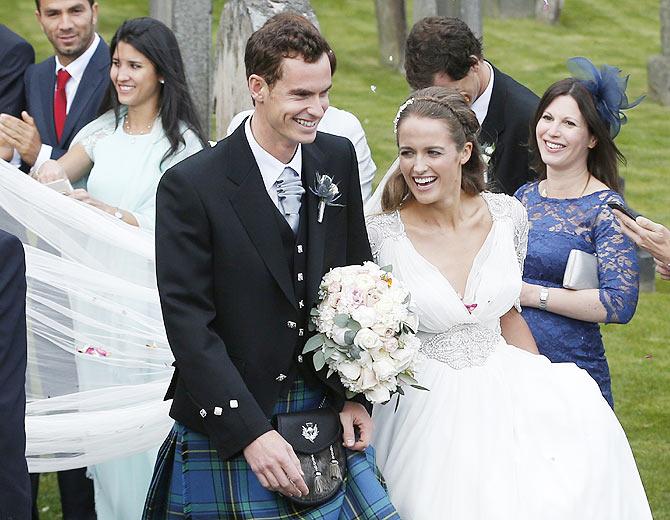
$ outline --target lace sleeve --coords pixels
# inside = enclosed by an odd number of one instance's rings
[[[512,219],[514,226],[514,244],[521,275],[523,276],[524,268],[524,264],[527,252],[529,225],[527,212],[524,206],[516,198],[510,198],[513,201],[511,211]],[[514,304],[516,309],[520,314],[522,310],[519,295]]]
[[[627,323],[633,317],[638,300],[639,280],[639,270],[636,251],[633,242],[622,233],[620,226],[609,207],[603,203],[602,209],[596,219],[593,234],[598,261],[599,279],[600,285],[599,294],[600,300],[607,312],[606,323]],[[606,202],[616,202],[623,204],[623,199],[614,193]]]
[[[383,244],[386,239],[395,236],[400,236],[403,232],[402,223],[397,212],[392,213],[373,215],[366,217],[366,225],[374,263],[379,263],[380,252]]]
[[[113,134],[116,128],[114,112],[110,110],[92,121],[82,128],[74,137],[70,146],[71,147],[76,144],[81,144],[84,148],[91,161],[95,163],[95,145],[103,138]]]

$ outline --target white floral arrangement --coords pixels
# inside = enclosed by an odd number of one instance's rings
[[[313,363],[317,371],[328,365],[328,378],[336,372],[347,392],[348,397],[362,393],[372,403],[388,402],[393,394],[405,394],[401,386],[406,385],[420,388],[415,378],[421,358],[419,351],[421,343],[415,334],[419,319],[409,311],[410,294],[398,279],[393,277],[390,266],[381,268],[372,261],[363,264],[334,268],[323,277],[318,294],[319,301],[311,311],[310,330],[318,332],[306,342],[303,353],[313,352]]]

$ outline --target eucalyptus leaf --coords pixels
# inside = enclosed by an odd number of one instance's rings
[[[335,373],[335,370],[329,367],[326,378],[328,378]]]
[[[320,371],[325,365],[326,363],[326,359],[324,355],[323,351],[319,350],[314,353],[313,358],[313,363],[316,370],[316,371]]]
[[[333,340],[329,338],[324,336],[324,343],[327,348],[339,349],[340,346],[334,341]]]
[[[358,394],[348,389],[345,389],[345,394],[348,400],[356,396]]]
[[[409,386],[411,386],[416,389],[424,391],[429,391],[431,390],[427,388],[417,384],[413,384]]]
[[[324,334],[318,334],[313,336],[306,342],[302,352],[304,354],[314,351],[320,348],[324,345],[324,341],[326,338]]]
[[[387,265],[379,268],[383,271],[388,272],[386,273],[391,273],[393,269],[393,266],[390,264]]]
[[[355,336],[356,336],[357,332],[358,331],[349,330],[345,332],[344,336],[344,340],[347,345],[353,345]]]
[[[339,314],[334,317],[333,322],[336,326],[343,328],[345,328],[350,318],[351,317],[347,314]]]
[[[319,316],[320,314],[320,313],[317,307],[313,307],[310,311],[310,316]]]
[[[349,319],[345,327],[352,331],[357,332],[361,329],[361,327],[360,323],[352,318],[350,319]]]
[[[362,350],[361,348],[355,345],[352,345],[349,350],[349,354],[352,358],[357,360],[360,359]]]

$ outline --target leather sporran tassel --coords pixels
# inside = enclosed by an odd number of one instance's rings
[[[315,488],[315,492],[317,495],[323,493],[326,489],[326,479],[322,474],[321,472],[317,471],[315,474],[314,484]]]
[[[339,463],[336,459],[332,445],[330,447],[331,461],[329,466],[329,470],[330,478],[334,480],[342,480],[342,476],[341,469]]]

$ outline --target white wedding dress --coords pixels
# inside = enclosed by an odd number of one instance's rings
[[[393,265],[393,273],[407,285],[412,295],[412,309],[420,318],[419,332],[427,358],[419,375],[419,383],[430,390],[407,389],[394,414],[395,401],[374,408],[375,438],[378,464],[386,479],[392,500],[403,520],[584,520],[651,519],[651,513],[633,456],[622,428],[589,374],[570,363],[556,363],[507,344],[500,334],[499,318],[518,302],[528,226],[525,210],[517,200],[505,195],[483,193],[493,219],[492,228],[474,261],[462,300],[442,274],[415,250],[405,231],[398,212],[368,217],[367,224],[374,258],[379,265]]]

